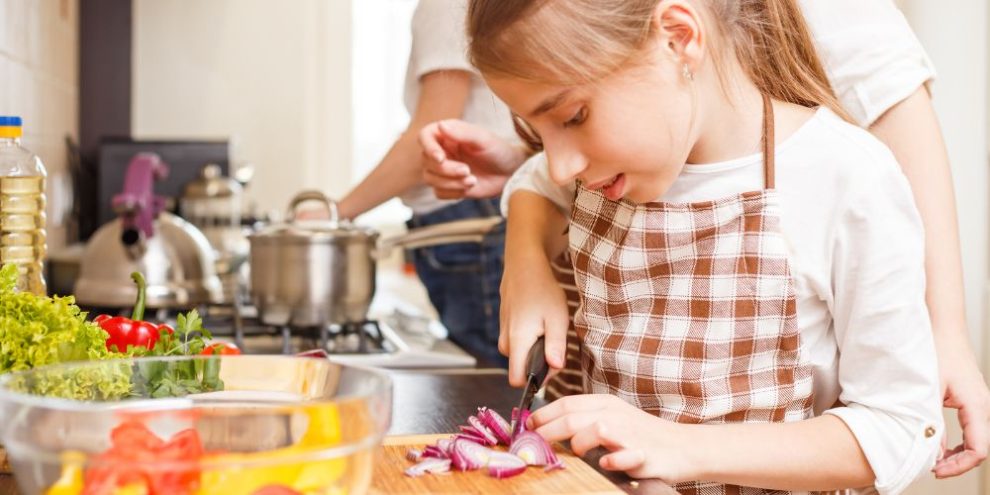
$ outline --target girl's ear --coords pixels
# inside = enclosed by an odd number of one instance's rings
[[[702,19],[698,12],[689,2],[682,0],[663,0],[657,6],[654,12],[653,22],[654,31],[660,44],[660,49],[668,53],[679,66],[685,66],[687,70],[694,72],[698,69],[702,61],[705,45],[707,41],[704,35]]]

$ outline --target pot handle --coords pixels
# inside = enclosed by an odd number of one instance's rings
[[[307,201],[317,201],[323,204],[326,208],[330,216],[330,221],[335,224],[339,223],[339,217],[337,203],[322,192],[317,190],[304,190],[295,195],[290,202],[287,211],[286,218],[289,223],[294,222],[296,211],[299,205]]]
[[[447,244],[472,242],[480,243],[491,230],[505,220],[500,216],[490,216],[485,218],[461,220],[449,222],[413,229],[404,234],[385,238],[380,242],[378,247],[374,252],[374,256],[379,259],[388,255],[392,249],[400,246],[408,249],[412,249]]]

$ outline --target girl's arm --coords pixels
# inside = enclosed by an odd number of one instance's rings
[[[502,198],[502,209],[507,218],[505,266],[501,290],[501,319],[499,345],[500,351],[509,357],[509,382],[516,387],[524,384],[525,359],[531,346],[540,335],[545,335],[546,359],[551,368],[560,369],[565,365],[566,339],[569,317],[565,294],[553,274],[550,262],[567,247],[567,239],[564,234],[567,224],[567,214],[574,197],[574,185],[559,186],[550,179],[545,155],[541,153],[531,158],[518,169],[506,185]]]
[[[890,109],[870,127],[870,131],[891,148],[910,184],[925,227],[927,289],[926,294],[938,356],[945,406],[957,409],[960,424],[963,428],[963,443],[937,464],[935,472],[938,477],[947,477],[961,474],[978,465],[986,458],[990,436],[988,429],[990,414],[990,394],[970,344],[965,317],[962,269],[955,199],[950,167],[941,132],[927,91],[920,86],[913,94]]]
[[[533,424],[539,433],[550,441],[569,439],[572,449],[581,456],[594,447],[602,446],[613,452],[602,457],[600,462],[603,469],[625,471],[637,478],[658,478],[670,484],[697,480],[781,490],[809,491],[826,491],[873,485],[875,476],[855,437],[842,420],[832,416],[824,416],[794,423],[697,425],[673,423],[648,414],[611,395],[581,395],[561,398],[533,413]]]
[[[499,350],[509,358],[509,383],[514,386],[522,386],[525,382],[526,359],[529,349],[539,336],[545,336],[546,359],[552,369],[561,369],[565,362],[566,339],[569,317],[565,294],[553,275],[550,261],[566,247],[566,238],[562,235],[567,223],[566,219],[548,199],[532,191],[521,190],[510,195],[505,247],[505,261],[501,289],[501,308]]]
[[[459,118],[463,112],[471,87],[471,74],[461,70],[444,70],[427,73],[420,80],[421,89],[416,109],[407,128],[376,167],[338,203],[339,214],[344,218],[352,219],[421,183],[424,160],[418,141],[418,135],[421,128],[431,122],[451,118]]]

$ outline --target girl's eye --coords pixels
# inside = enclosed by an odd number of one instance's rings
[[[563,124],[563,127],[566,128],[579,125],[585,121],[587,117],[588,112],[587,107],[581,107],[575,115],[570,119]]]

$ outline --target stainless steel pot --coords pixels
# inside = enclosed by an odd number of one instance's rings
[[[379,240],[379,233],[372,229],[359,227],[338,218],[335,203],[318,191],[304,191],[293,198],[288,208],[287,223],[269,228],[250,236],[251,294],[262,322],[269,325],[317,326],[365,321],[375,290],[376,261],[397,247],[415,248],[462,242],[481,242],[486,234],[502,221],[501,217],[465,220],[415,229],[403,235]],[[330,220],[295,220],[295,210],[301,203],[314,200],[323,203],[330,213]]]

